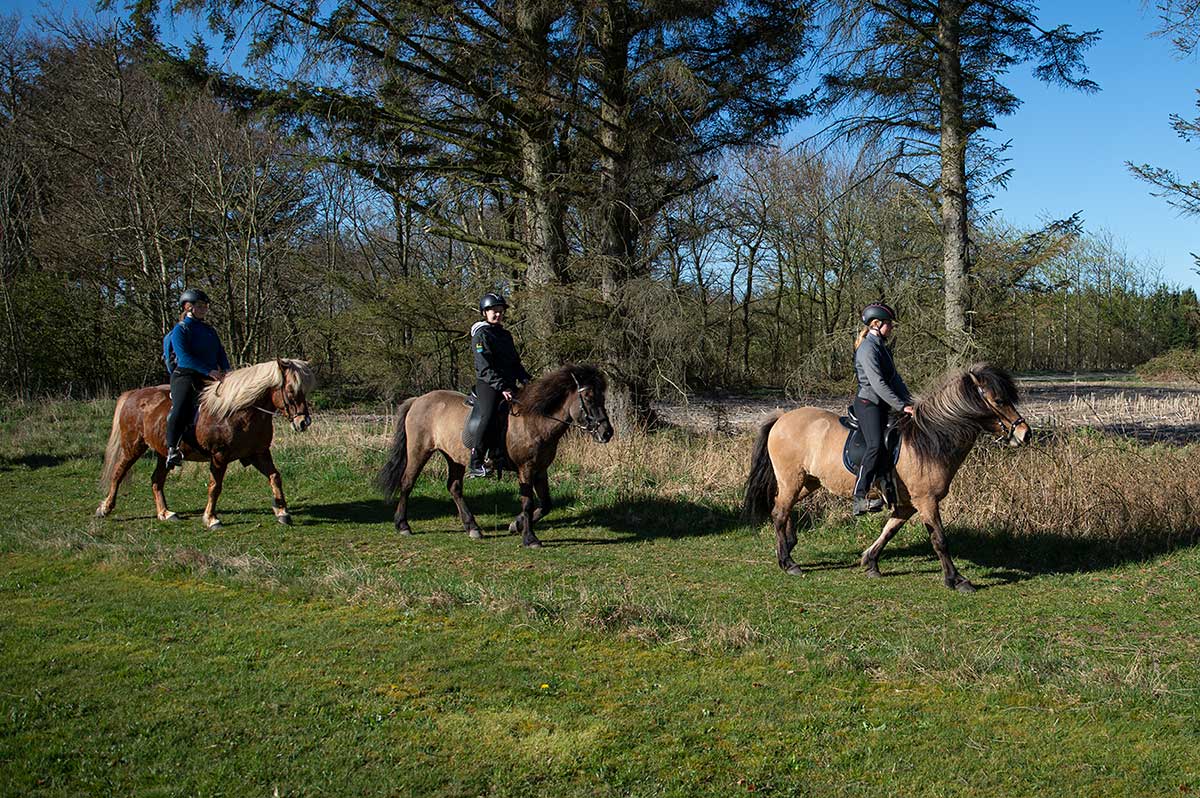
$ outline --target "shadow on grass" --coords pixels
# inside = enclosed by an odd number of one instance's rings
[[[719,534],[745,524],[737,513],[728,508],[702,504],[685,500],[651,496],[644,496],[591,508],[559,524],[554,524],[553,515],[537,527],[538,531],[555,527],[596,528],[605,529],[622,537],[613,538],[579,537],[555,537],[542,541],[547,545],[608,545],[660,539],[684,539]]]
[[[1131,530],[1123,536],[1105,539],[1084,539],[1055,534],[1016,534],[1002,530],[985,530],[952,526],[947,531],[947,543],[952,558],[993,570],[984,579],[984,585],[1014,584],[1047,574],[1073,574],[1099,572],[1126,565],[1148,562],[1177,551],[1195,547],[1200,541],[1200,528],[1167,536],[1159,530]],[[926,538],[900,547],[886,549],[880,559],[880,567],[885,576],[899,575],[899,571],[889,571],[886,566],[888,559],[908,557],[934,557],[931,544]]]
[[[0,456],[0,471],[10,471],[19,468],[25,468],[33,470],[57,466],[68,460],[73,458],[73,456],[54,454],[37,453],[14,457]]]
[[[352,501],[294,506],[292,511],[299,525],[310,525],[326,523],[383,524],[392,527],[396,503],[378,496]],[[468,486],[465,492],[465,504],[477,516],[499,515],[503,518],[514,518],[520,510],[520,502],[516,483],[488,481],[484,484],[476,483]],[[438,496],[411,495],[408,504],[408,518],[417,533],[432,526],[445,526],[457,532],[462,532],[453,498],[443,490]],[[571,491],[553,495],[554,509],[546,521],[539,523],[539,528],[551,528],[558,513],[577,504],[577,498]]]

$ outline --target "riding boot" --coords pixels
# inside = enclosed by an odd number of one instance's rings
[[[853,502],[853,516],[859,516],[877,512],[883,509],[884,503],[881,499],[877,498],[869,499],[866,497],[855,496]]]
[[[169,447],[167,452],[165,464],[167,469],[170,470],[177,466],[181,465],[184,461],[184,455],[178,447]]]
[[[471,449],[470,462],[466,474],[466,478],[485,478],[491,475],[491,471],[487,467],[484,461],[484,451],[481,446]]]

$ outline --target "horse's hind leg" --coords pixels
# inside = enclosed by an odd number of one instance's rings
[[[446,456],[448,471],[447,488],[456,505],[460,519],[465,529],[471,539],[481,539],[483,536],[475,518],[465,503],[463,491],[463,481],[465,474],[465,466]]]
[[[397,504],[394,516],[394,526],[401,535],[409,535],[413,534],[407,519],[407,504],[409,495],[420,473],[432,454],[432,450],[414,452],[413,448],[409,447],[406,467],[397,490]]]
[[[153,494],[156,506],[157,519],[165,521],[178,521],[178,516],[168,508],[165,496],[164,487],[168,471],[165,458],[161,455],[156,455],[156,466],[151,478]]]
[[[801,575],[803,570],[792,559],[791,553],[797,542],[797,534],[792,512],[794,505],[816,489],[816,485],[810,485],[804,476],[780,478],[774,507],[771,514],[776,536],[777,562],[780,568],[790,575]]]
[[[208,501],[202,518],[207,529],[221,529],[221,523],[216,514],[216,505],[223,486],[223,480],[227,466],[225,462],[214,459],[210,463],[210,479],[208,491]]]
[[[898,507],[885,523],[880,535],[874,543],[863,552],[861,562],[867,576],[871,578],[876,578],[881,576],[878,566],[878,559],[883,549],[891,539],[914,513],[915,509],[911,507]]]
[[[272,493],[272,509],[279,523],[286,525],[292,525],[291,517],[288,512],[286,500],[282,486],[281,475],[274,463],[272,453],[268,450],[252,457],[249,462],[261,473],[268,478]]]
[[[931,542],[941,564],[945,587],[969,594],[976,591],[972,583],[960,574],[949,555],[937,500],[933,499],[927,499],[920,502],[914,501],[921,513],[923,521],[930,535]]]
[[[132,452],[123,452],[113,471],[108,493],[97,509],[96,516],[105,518],[115,507],[118,490],[121,484],[134,464],[148,449],[147,445],[140,441]]]

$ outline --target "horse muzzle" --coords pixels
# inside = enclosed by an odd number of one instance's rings
[[[294,416],[291,420],[292,427],[295,431],[302,432],[306,430],[311,424],[311,417],[305,414]]]
[[[610,422],[606,419],[593,433],[596,441],[603,444],[608,442],[614,437],[614,430]]]

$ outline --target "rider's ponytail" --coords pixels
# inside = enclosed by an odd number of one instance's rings
[[[871,330],[881,325],[881,322],[877,319],[872,319],[870,323],[862,328],[855,339],[854,349],[857,350]]]

